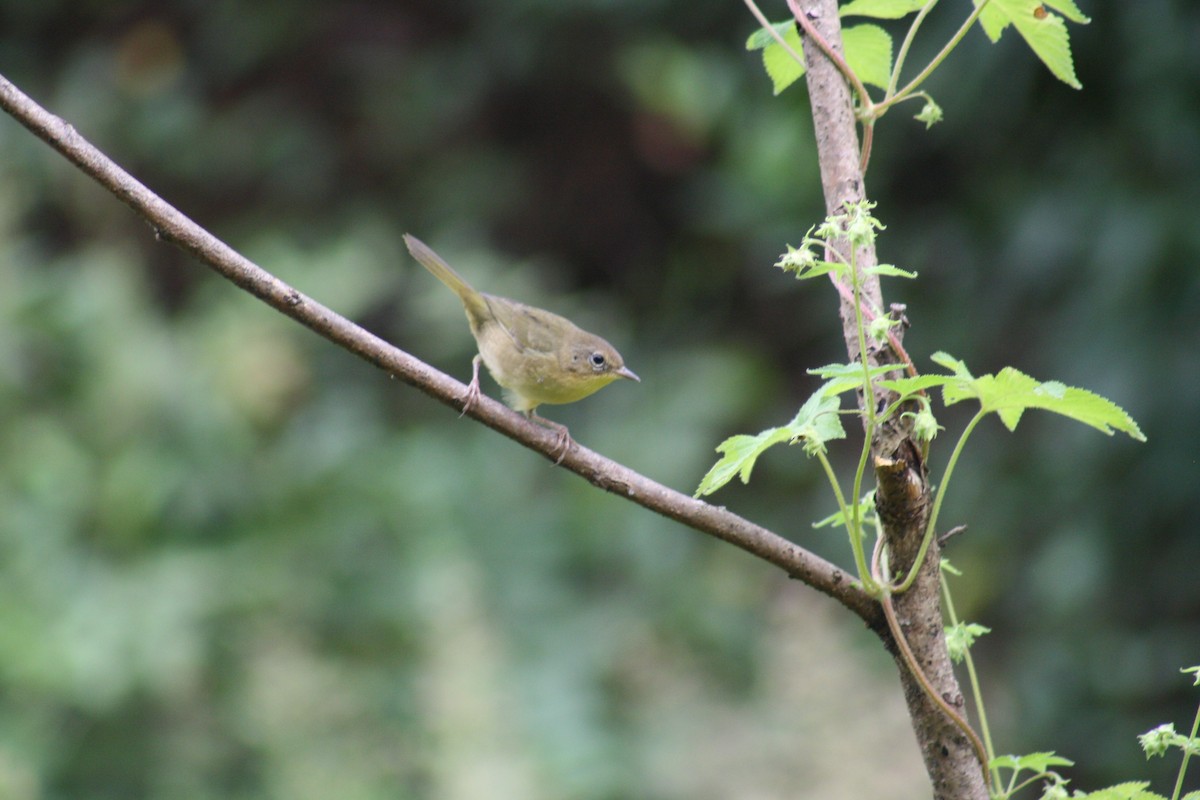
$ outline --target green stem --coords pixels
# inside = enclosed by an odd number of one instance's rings
[[[769,21],[753,0],[742,0],[759,23],[792,58],[802,66],[804,66],[803,56],[795,51]]]
[[[816,455],[824,470],[837,500],[849,536],[857,572],[865,592],[876,599],[881,596],[881,588],[871,575],[867,565],[862,544],[862,531],[860,518],[860,504],[856,493],[853,510],[847,504],[831,464],[823,451],[818,451]]]
[[[1007,788],[1001,796],[1005,798],[1011,797],[1016,790],[1017,779],[1019,774],[1018,770],[1013,769],[1008,784]]]
[[[937,489],[925,534],[916,557],[904,581],[893,589],[894,593],[903,593],[911,587],[923,563],[936,528],[937,519],[952,476],[959,457],[969,436],[987,413],[981,408],[969,422],[960,436],[951,455],[941,482]]]
[[[893,96],[886,99],[876,106],[877,110],[891,106],[903,99],[916,90],[949,55],[975,23],[987,4],[988,0],[982,0],[956,33],[922,71],[902,89]]]
[[[885,95],[885,101],[891,98],[894,94],[902,68],[913,40],[924,19],[939,0],[932,0],[919,11],[908,31],[899,51]]]
[[[861,508],[862,486],[866,464],[869,455],[872,438],[870,430],[864,437],[863,446],[861,450],[859,462],[856,469],[853,487],[853,495],[856,499],[854,510],[852,541],[854,548],[856,563],[860,576],[865,582],[870,579],[865,559],[865,553],[862,543],[862,529]],[[873,579],[870,584],[875,584]]]
[[[1191,754],[1189,748],[1184,748],[1184,753],[1174,790],[1171,800],[1178,800],[1181,790],[1189,759]],[[1191,740],[1195,740],[1198,730],[1200,730],[1200,706],[1198,708],[1189,737]]]
[[[1015,784],[1016,776],[1015,770],[1014,775],[1007,792],[1002,796],[1006,798],[1039,781],[1051,776],[1047,773],[1039,773],[1023,780],[1020,784]]]
[[[985,708],[982,697],[981,687],[969,648],[964,651],[964,660],[967,670],[973,697],[975,701],[980,730],[989,764],[994,760],[995,754]],[[943,571],[940,576],[942,590],[948,616],[952,626],[958,626],[959,622],[950,592],[948,582]],[[999,791],[999,775],[993,770],[990,777],[995,791]]]
[[[857,269],[857,250],[853,242],[849,242],[850,250],[848,266],[850,275],[859,351],[859,361],[863,370],[863,401],[867,411],[867,423],[865,428],[863,445],[855,474],[853,492],[856,502],[854,513],[854,530],[858,533],[855,552],[856,562],[864,582],[869,578],[875,583],[874,577],[866,567],[865,556],[862,545],[862,522],[860,516],[861,504],[856,501],[862,496],[862,485],[872,442],[877,423],[869,362],[866,349],[864,316],[862,306],[860,276]]]

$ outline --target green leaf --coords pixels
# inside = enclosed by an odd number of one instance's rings
[[[815,260],[801,266],[793,266],[793,262],[789,262],[786,256],[775,265],[786,271],[793,271],[798,280],[806,280],[832,273],[839,276],[848,271],[848,266],[840,262],[833,262],[821,260]]]
[[[808,374],[820,377],[827,381],[820,390],[831,396],[862,387],[864,378],[862,364],[855,362],[849,363],[833,364],[807,370]],[[885,374],[902,370],[904,365],[890,364],[871,367],[868,371],[869,376],[873,379]]]
[[[1167,800],[1161,795],[1153,792],[1145,791],[1150,782],[1126,782],[1085,794],[1077,794],[1076,798],[1091,800]]]
[[[838,9],[840,16],[863,16],[884,19],[899,19],[924,7],[930,0],[853,0]]]
[[[893,52],[893,41],[888,33],[876,25],[864,24],[845,29],[842,33],[846,60],[848,64],[865,84],[873,85],[886,90],[891,75]]]
[[[1082,89],[1082,85],[1075,74],[1067,29],[1062,17],[1048,13],[1039,19],[1033,16],[1015,18],[1014,24],[1020,34],[1038,57],[1059,80],[1076,89]]]
[[[1108,400],[1087,390],[1068,386],[1056,381],[1041,382],[1011,367],[1006,367],[997,374],[950,382],[943,387],[943,398],[947,406],[965,399],[976,398],[985,412],[996,413],[1009,430],[1015,430],[1024,411],[1030,408],[1039,408],[1063,415],[1093,427],[1110,436],[1118,430],[1126,433],[1136,440],[1145,442],[1145,437],[1133,419],[1120,407]]]
[[[912,271],[904,270],[893,265],[882,264],[862,269],[865,274],[914,279],[917,277],[918,273]]]
[[[873,25],[860,25],[842,30],[847,62],[864,83],[886,88],[892,67],[892,38],[885,30]],[[747,37],[746,50],[762,50],[764,68],[772,81],[774,94],[778,94],[804,75],[805,67],[788,53],[768,30],[760,28]],[[772,29],[781,36],[797,54],[803,55],[800,34],[792,19],[772,24]]]
[[[912,395],[925,390],[945,385],[955,380],[953,376],[934,374],[927,374],[914,377],[909,377],[879,381],[879,385],[902,396]]]
[[[956,376],[961,378],[972,379],[970,372],[966,369],[965,363],[942,351],[938,351],[931,355],[931,360],[935,363],[947,369],[951,370]]]
[[[1088,24],[1092,21],[1081,12],[1073,0],[1044,0],[1044,4],[1048,7],[1058,12],[1071,21],[1080,24]]]
[[[1015,770],[1028,770],[1038,773],[1047,772],[1051,766],[1074,766],[1074,762],[1068,759],[1057,756],[1053,751],[1045,751],[1020,756],[1006,755],[998,756],[989,762],[989,766],[1007,768]]]
[[[732,480],[735,476],[739,476],[743,483],[748,483],[753,468],[759,455],[772,446],[790,439],[789,433],[785,427],[777,427],[766,430],[755,436],[745,435],[738,435],[728,438],[715,449],[723,455],[702,479],[694,497],[711,494]]]
[[[830,391],[828,385],[823,385],[807,400],[787,427],[792,434],[792,441],[804,440],[806,450],[810,455],[824,449],[824,444],[830,440],[845,438],[846,434],[839,415],[840,399],[837,394]]]
[[[997,42],[1003,32],[1011,23],[1038,57],[1057,78],[1075,89],[1082,88],[1075,74],[1070,50],[1069,37],[1063,17],[1047,11],[1046,6],[1060,11],[1074,22],[1086,23],[1090,21],[1079,10],[1071,0],[1044,3],[1040,0],[991,0],[980,15],[980,24],[992,42]],[[982,0],[974,0],[977,7]]]
[[[1001,35],[1010,22],[1004,11],[997,7],[996,2],[990,2],[979,15],[979,22],[981,27],[993,44],[999,41]],[[981,0],[972,0],[977,8],[981,4]]]
[[[772,38],[763,49],[763,62],[765,70],[772,81],[774,94],[779,94],[803,75],[805,71],[803,63],[799,62]],[[798,55],[803,55],[800,38],[795,25],[788,25],[782,32],[784,39]]]
[[[840,402],[837,396],[827,394],[823,387],[811,396],[788,425],[769,429],[755,436],[739,435],[727,439],[716,448],[722,456],[703,478],[693,497],[711,494],[737,476],[746,484],[758,457],[769,448],[779,443],[803,441],[807,452],[811,454],[824,449],[825,441],[846,437],[838,413]]]

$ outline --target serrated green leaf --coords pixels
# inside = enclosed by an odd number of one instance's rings
[[[893,43],[891,36],[877,25],[865,24],[844,29],[842,33],[846,60],[849,65],[864,83],[886,89],[890,79],[892,65]]]
[[[773,445],[788,440],[790,436],[785,428],[777,427],[766,430],[755,436],[745,435],[737,435],[724,440],[716,449],[722,456],[703,478],[699,485],[694,497],[711,494],[731,481],[737,475],[743,483],[747,483],[758,456]]]
[[[1055,14],[1048,13],[1039,18],[1033,15],[1014,18],[1013,23],[1017,30],[1038,57],[1059,80],[1076,89],[1081,89],[1082,85],[1075,74],[1068,32],[1063,18]]]
[[[763,49],[763,62],[765,70],[772,81],[774,95],[779,94],[803,75],[805,71],[803,63],[799,62],[773,39]],[[791,24],[783,32],[783,38],[797,54],[803,56],[801,41],[795,26]]]
[[[879,386],[894,392],[902,396],[910,395],[933,388],[945,385],[956,378],[952,376],[933,374],[927,374],[914,377],[909,377],[879,381]]]
[[[1140,782],[1126,782],[1077,796],[1091,800],[1166,800],[1163,796],[1146,790],[1150,782],[1138,781]]]
[[[847,266],[840,262],[833,262],[821,260],[815,260],[801,269],[795,270],[795,275],[798,280],[806,280],[826,275],[830,273],[834,273],[839,275],[848,270]]]
[[[1038,408],[1054,412],[1091,426],[1108,435],[1120,430],[1139,441],[1146,441],[1135,421],[1120,407],[1108,400],[1087,390],[1068,386],[1056,381],[1041,382],[1011,367],[1006,367],[995,375],[987,375],[974,379],[949,382],[943,387],[943,400],[948,406],[966,399],[978,399],[984,412],[996,412],[1009,430],[1015,430],[1024,411],[1031,408]]]
[[[863,372],[862,365],[858,363],[845,363],[843,364],[833,364],[807,370],[808,374],[824,378],[826,382],[820,391],[832,396],[862,387],[863,383]],[[869,376],[873,379],[888,373],[902,370],[904,365],[890,364],[871,367],[868,371]]]
[[[997,375],[986,375],[966,381],[950,382],[943,387],[943,401],[948,406],[966,399],[977,399],[985,412],[997,414],[1009,430],[1015,430],[1023,413],[1029,406],[1028,401],[1039,384],[1036,380],[1010,367],[1006,367]]]
[[[839,8],[839,16],[862,16],[883,19],[899,19],[924,7],[930,0],[853,0]]]
[[[709,495],[725,485],[735,477],[739,477],[743,483],[747,483],[758,457],[769,448],[779,443],[803,441],[807,452],[823,448],[825,441],[846,437],[838,412],[841,403],[836,396],[829,396],[818,390],[806,402],[788,425],[769,429],[757,435],[738,435],[728,438],[715,449],[723,455],[703,478],[693,497]]]
[[[1080,24],[1088,24],[1092,21],[1081,12],[1073,0],[1044,0],[1044,4],[1048,7],[1058,12],[1071,21]]]
[[[1070,0],[1044,3],[1040,0],[991,0],[980,15],[980,24],[992,42],[998,41],[1003,31],[1011,23],[1038,57],[1056,77],[1073,88],[1082,88],[1075,74],[1070,49],[1069,37],[1063,17],[1046,11],[1046,6],[1060,10],[1073,21],[1090,22]],[[974,0],[977,7],[982,0]]]
[[[954,373],[955,377],[963,378],[969,380],[973,378],[971,374],[967,369],[964,362],[955,358],[949,354],[943,351],[937,351],[931,355],[931,360],[935,363],[949,370]]]
[[[845,438],[846,434],[839,415],[840,399],[836,393],[831,393],[827,384],[821,387],[807,400],[787,427],[793,441],[804,440],[806,451],[812,454],[817,449],[822,449],[824,444],[830,440]]]
[[[998,756],[989,762],[989,766],[1006,768],[1016,770],[1028,770],[1039,773],[1047,772],[1051,766],[1074,766],[1074,762],[1068,759],[1057,756],[1053,751],[1031,753],[1021,756],[1007,755]]]
[[[876,275],[892,277],[900,277],[914,279],[919,275],[915,272],[906,270],[897,267],[893,265],[883,264],[864,268],[863,272],[870,275]]]
[[[999,8],[994,0],[984,8],[979,17],[979,22],[983,30],[993,44],[999,40],[1003,31],[1011,23],[1005,11]],[[983,0],[973,0],[977,8]]]
[[[865,83],[885,88],[889,79],[892,61],[892,39],[886,32],[874,25],[861,25],[843,30],[843,39],[847,62]],[[748,37],[746,44],[748,50],[762,50],[764,67],[773,84],[774,94],[779,94],[804,74],[805,67],[788,53],[768,30],[760,28]],[[778,33],[797,54],[803,55],[800,35],[792,20],[772,24],[773,30]]]

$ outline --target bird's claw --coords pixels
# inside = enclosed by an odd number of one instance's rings
[[[554,465],[561,465],[573,442],[568,429],[565,425],[544,418],[530,410],[527,415],[530,420],[550,429],[556,433],[555,446],[551,453],[559,453]]]
[[[573,442],[567,429],[564,427],[558,434],[556,445],[556,450],[561,449],[558,457],[555,462],[556,466],[561,464],[568,452]]]
[[[478,404],[481,393],[477,380],[473,380],[469,385],[463,403],[462,410],[460,414],[460,418],[464,416]]]

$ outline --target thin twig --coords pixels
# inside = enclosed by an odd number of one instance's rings
[[[939,548],[943,548],[950,539],[955,536],[967,532],[967,525],[964,524],[953,527],[938,537]]]
[[[466,386],[342,317],[251,262],[148,189],[82,137],[73,127],[39,106],[0,75],[0,107],[149,222],[158,238],[175,244],[241,288],[330,341],[459,411],[462,407]],[[719,507],[697,500],[647,478],[582,446],[574,445],[561,465],[601,488],[694,529],[723,540],[784,570],[787,574],[836,599],[874,628],[883,626],[878,607],[842,569],[770,531]],[[494,400],[483,397],[466,413],[484,424],[553,461],[561,450],[556,433],[536,424]]]

